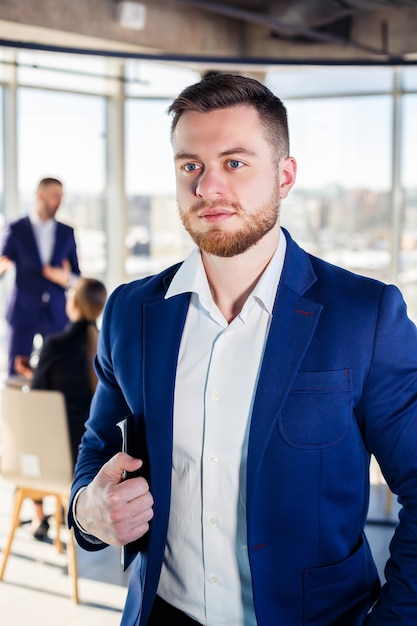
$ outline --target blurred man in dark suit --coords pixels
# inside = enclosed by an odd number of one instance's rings
[[[6,226],[0,253],[0,275],[14,265],[16,273],[15,282],[7,308],[6,317],[9,324],[8,367],[9,376],[15,374],[14,362],[16,355],[27,356],[31,355],[35,333],[43,337],[53,332],[60,332],[69,321],[65,311],[65,291],[71,284],[74,277],[80,274],[73,228],[56,220],[56,214],[62,201],[63,189],[62,182],[54,178],[44,178],[39,182],[34,210],[30,215],[12,222]]]

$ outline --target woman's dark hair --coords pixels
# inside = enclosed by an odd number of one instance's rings
[[[168,113],[173,115],[171,130],[171,135],[173,134],[180,118],[185,112],[190,111],[203,113],[215,110],[242,105],[252,106],[258,113],[265,130],[267,140],[272,146],[279,158],[289,156],[289,135],[286,109],[281,100],[259,81],[248,77],[228,74],[210,74],[197,83],[184,89],[169,107]]]
[[[73,295],[74,301],[81,313],[83,319],[92,323],[88,325],[86,330],[87,346],[87,353],[90,383],[91,391],[94,392],[97,382],[97,377],[93,365],[97,347],[98,331],[95,322],[102,312],[107,298],[107,292],[103,283],[97,279],[84,277],[79,277],[76,282],[73,289]]]
[[[96,321],[96,320],[102,312],[107,298],[107,292],[103,283],[97,279],[84,277],[79,277],[76,282],[73,289],[73,297],[84,319],[88,321]]]

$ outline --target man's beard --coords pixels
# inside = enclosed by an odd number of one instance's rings
[[[209,254],[220,257],[232,257],[243,253],[253,246],[275,226],[279,216],[280,202],[279,187],[277,183],[268,203],[255,213],[247,213],[240,203],[222,200],[208,201],[201,201],[192,206],[188,212],[182,212],[180,206],[180,214],[183,225],[198,247],[203,251]],[[190,217],[204,208],[215,208],[216,206],[235,209],[237,215],[244,219],[240,228],[230,232],[224,231],[214,225],[208,231],[202,232],[195,230],[192,225]]]

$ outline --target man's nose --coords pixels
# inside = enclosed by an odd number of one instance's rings
[[[206,168],[199,177],[197,181],[195,193],[197,197],[207,199],[207,198],[220,197],[226,194],[227,186],[225,178],[225,174],[220,171],[216,168]]]

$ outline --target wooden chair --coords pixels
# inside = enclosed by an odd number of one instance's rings
[[[59,392],[4,387],[1,391],[1,431],[2,450],[0,472],[5,480],[14,484],[16,489],[10,529],[0,564],[0,581],[2,580],[16,530],[20,524],[20,510],[25,498],[40,500],[47,496],[54,496],[56,500],[56,535],[55,544],[59,552],[63,552],[63,547],[60,535],[60,527],[63,521],[62,516],[63,511],[67,514],[73,469],[65,403],[63,394]],[[72,581],[71,596],[75,603],[79,603],[75,540],[71,529],[67,545],[68,571]]]

